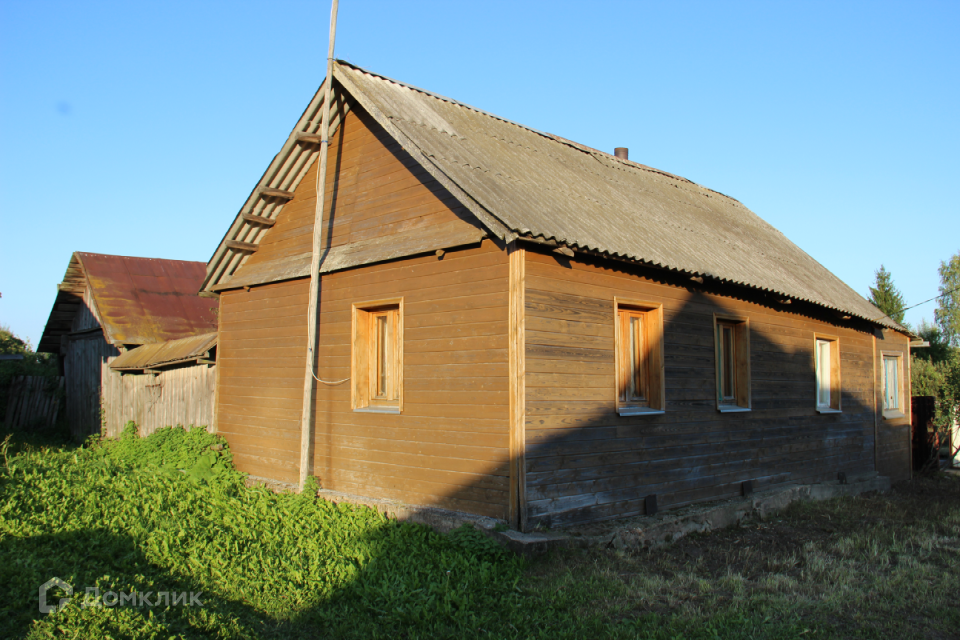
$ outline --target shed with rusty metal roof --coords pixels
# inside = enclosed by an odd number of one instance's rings
[[[205,273],[205,264],[197,262],[76,252],[71,256],[63,281],[57,286],[57,294],[37,351],[59,354],[66,385],[67,417],[74,437],[80,439],[105,427],[109,435],[117,435],[132,407],[142,405],[140,395],[155,391],[131,391],[124,397],[121,376],[107,365],[123,353],[142,345],[156,345],[217,331],[217,305],[197,295]],[[202,377],[210,379],[212,403],[212,376],[204,372]]]

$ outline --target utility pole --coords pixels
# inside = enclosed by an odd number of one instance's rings
[[[302,491],[312,470],[315,414],[314,393],[316,382],[321,380],[316,376],[315,367],[317,358],[318,320],[318,308],[320,277],[319,273],[323,230],[323,214],[325,199],[326,174],[329,142],[329,119],[332,96],[334,50],[338,4],[338,0],[332,0],[326,78],[324,88],[324,98],[320,133],[321,137],[319,169],[317,173],[316,198],[310,278],[310,288],[307,318],[308,326],[308,333],[301,430],[301,452],[299,474],[299,484]]]

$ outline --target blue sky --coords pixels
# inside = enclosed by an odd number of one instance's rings
[[[803,2],[446,2],[341,0],[336,55],[355,64],[601,150],[629,146],[631,159],[680,175],[738,199],[861,293],[866,293],[875,269],[884,263],[911,305],[937,294],[937,265],[960,250],[960,206],[955,192],[960,182],[960,2]],[[206,261],[324,76],[330,2],[61,2],[0,0],[0,216],[0,322],[37,344],[72,251]],[[909,322],[933,318],[933,302],[908,313]]]

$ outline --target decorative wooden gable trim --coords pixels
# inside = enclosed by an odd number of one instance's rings
[[[256,249],[275,222],[284,205],[291,200],[296,189],[319,155],[319,132],[322,114],[324,85],[321,85],[281,149],[268,167],[239,212],[208,263],[206,277],[201,288],[201,292],[210,292],[224,288],[219,286],[236,271]],[[336,91],[330,114],[330,137],[334,135],[352,105],[345,95]]]

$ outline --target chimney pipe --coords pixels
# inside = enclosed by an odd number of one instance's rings
[[[628,159],[628,148],[622,147],[617,147],[614,151],[614,155],[619,158],[626,160]]]

